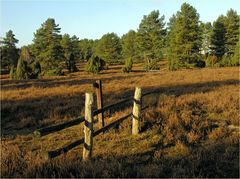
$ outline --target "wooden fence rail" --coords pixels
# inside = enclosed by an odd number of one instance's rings
[[[92,154],[93,138],[94,137],[102,133],[119,124],[130,117],[132,117],[132,134],[136,136],[139,132],[141,127],[141,111],[147,109],[149,106],[142,107],[142,97],[151,94],[151,92],[145,93],[147,94],[142,94],[141,88],[136,88],[135,91],[134,97],[130,97],[109,105],[103,107],[102,98],[102,84],[100,80],[97,80],[93,86],[96,88],[97,100],[101,100],[101,102],[97,101],[98,109],[93,112],[93,93],[85,93],[85,115],[67,122],[60,124],[48,127],[42,128],[37,130],[33,133],[35,137],[39,137],[47,135],[54,132],[59,131],[72,126],[80,124],[84,121],[84,137],[69,144],[67,144],[60,148],[56,150],[49,151],[44,154],[45,159],[53,158],[67,152],[77,146],[83,144],[83,160],[91,159]],[[105,126],[104,117],[104,112],[110,109],[125,103],[129,102],[133,100],[133,112],[128,114]],[[98,116],[98,123],[99,129],[95,131],[93,129],[93,124],[96,122],[93,120],[94,116]],[[152,92],[155,93],[155,91]]]
[[[82,116],[80,116],[80,117],[64,123],[60,124],[47,127],[43,128],[37,130],[33,133],[35,137],[39,137],[47,135],[51,133],[59,131],[72,126],[77,125],[85,121],[85,118]]]
[[[124,99],[115,103],[108,105],[100,109],[94,111],[93,114],[94,116],[100,114],[98,113],[102,113],[112,108],[125,103],[133,100],[133,99],[131,96],[130,98]]]

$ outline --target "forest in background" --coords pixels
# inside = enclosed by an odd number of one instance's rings
[[[92,73],[97,73],[107,68],[109,65],[117,63],[125,64],[122,71],[127,73],[131,72],[133,63],[143,62],[143,71],[159,70],[158,61],[168,59],[168,70],[176,70],[184,68],[220,67],[225,66],[238,66],[240,54],[239,52],[240,46],[239,31],[240,33],[239,18],[240,16],[231,8],[226,15],[221,15],[212,23],[208,22],[204,23],[199,20],[199,15],[196,9],[189,4],[183,3],[180,10],[170,18],[169,22],[166,22],[164,15],[160,15],[159,11],[155,10],[144,16],[139,25],[137,31],[131,30],[121,37],[114,33],[110,33],[104,34],[101,38],[96,40],[86,39],[79,39],[76,35],[72,36],[60,33],[60,28],[53,18],[48,18],[34,34],[33,43],[19,48],[15,47],[19,40],[15,36],[12,30],[9,30],[1,42],[1,74],[3,69],[10,73],[10,79],[34,79],[43,76],[63,75],[63,69],[67,69],[70,73],[78,70],[76,63],[83,61],[87,62],[85,70]]]

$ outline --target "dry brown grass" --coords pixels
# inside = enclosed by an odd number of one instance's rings
[[[128,74],[120,73],[121,66],[114,66],[98,75],[90,75],[82,71],[69,75],[38,80],[18,81],[8,80],[6,76],[1,77],[1,127],[2,131],[1,144],[1,177],[7,177],[239,177],[239,133],[238,129],[234,131],[227,126],[239,126],[239,68],[235,67],[231,68],[201,69],[177,71],[173,72],[163,71],[147,73],[139,71],[140,65],[134,67],[135,72]],[[81,162],[82,146],[77,147],[65,155],[49,161],[42,160],[40,152],[56,149],[67,143],[79,138],[83,135],[82,126],[75,126],[39,139],[34,138],[31,134],[35,129],[68,120],[83,114],[84,102],[84,93],[92,90],[92,82],[99,78],[103,80],[104,103],[106,105],[132,95],[136,86],[141,86],[144,92],[158,89],[157,93],[144,98],[144,104],[150,104],[150,108],[143,113],[142,133],[138,136],[131,136],[131,121],[127,120],[117,128],[111,130],[107,133],[94,138],[93,161],[89,162]],[[108,123],[132,110],[124,105],[119,111],[108,117]]]

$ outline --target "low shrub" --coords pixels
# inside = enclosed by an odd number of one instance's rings
[[[94,74],[99,73],[102,69],[103,71],[103,69],[105,65],[105,61],[100,58],[97,56],[92,56],[88,61],[86,67],[86,71]]]
[[[131,72],[133,63],[133,59],[131,58],[127,58],[125,61],[125,65],[122,69],[122,70],[124,73],[128,73]]]

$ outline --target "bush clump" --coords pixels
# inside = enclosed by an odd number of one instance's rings
[[[20,80],[29,79],[37,79],[41,73],[41,67],[39,63],[34,61],[30,62],[28,62],[24,60],[21,58],[19,58],[18,63],[16,69],[15,67],[11,67],[10,74],[10,79]]]
[[[125,59],[125,65],[122,69],[122,70],[124,73],[128,73],[132,71],[133,60],[130,56],[130,58]]]
[[[105,65],[105,61],[100,58],[97,56],[92,56],[88,61],[86,67],[86,71],[94,74],[99,73],[102,69],[103,71],[103,69]]]

